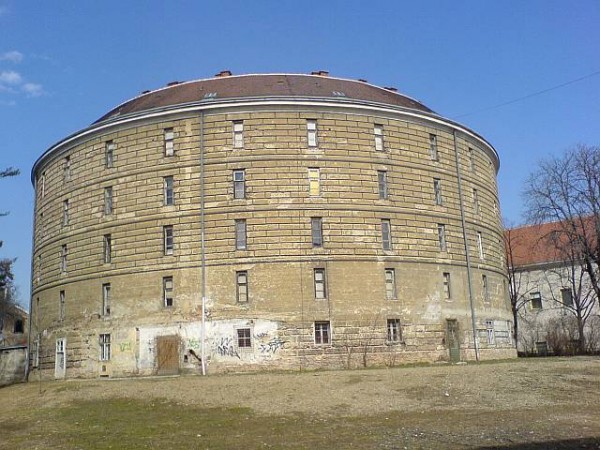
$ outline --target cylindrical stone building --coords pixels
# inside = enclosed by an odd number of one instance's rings
[[[392,365],[420,361],[492,359],[516,356],[507,291],[496,179],[499,162],[495,149],[476,132],[442,117],[424,105],[389,88],[381,88],[365,82],[329,77],[325,71],[306,75],[278,74],[233,76],[227,70],[210,79],[168,85],[125,102],[92,124],[49,148],[34,165],[31,176],[36,190],[30,340],[32,364],[49,377],[92,377],[255,370]]]

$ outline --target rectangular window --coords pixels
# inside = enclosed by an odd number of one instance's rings
[[[451,274],[446,272],[444,273],[443,274],[443,278],[444,298],[448,300],[452,298],[451,285]]]
[[[105,168],[112,168],[114,164],[114,155],[115,145],[113,141],[111,140],[112,141],[107,141],[105,144]]]
[[[106,234],[103,238],[103,247],[104,263],[111,263],[112,259],[112,239],[110,234]]]
[[[392,250],[391,223],[389,219],[381,219],[381,226],[382,246],[383,250]]]
[[[111,215],[113,212],[113,191],[112,187],[108,187],[104,188],[104,214],[107,215]]]
[[[563,305],[568,307],[573,306],[573,297],[572,290],[569,288],[564,288],[562,289],[561,290],[561,298]]]
[[[495,345],[495,340],[494,321],[492,320],[486,320],[485,325],[486,325],[487,339],[488,345]]]
[[[429,138],[430,142],[430,156],[432,160],[437,161],[439,160],[438,150],[437,141],[437,136],[433,134],[430,134]]]
[[[484,259],[483,241],[481,232],[477,232],[477,242],[479,255],[480,259]]]
[[[58,317],[59,315],[59,321],[63,321],[65,318],[65,291],[61,290],[59,294],[59,312]]]
[[[248,271],[236,271],[236,293],[237,301],[241,303],[245,303],[249,300],[248,277]]]
[[[311,225],[312,247],[323,247],[323,239],[322,218],[320,217],[311,217]]]
[[[238,170],[233,170],[233,181],[234,195],[234,199],[243,199],[246,197],[245,190],[245,170],[242,169]]]
[[[383,127],[384,126],[375,124],[374,127],[374,131],[375,147],[376,151],[384,151],[384,142],[383,131]]]
[[[396,284],[395,269],[391,268],[387,268],[385,271],[385,285],[386,299],[391,300],[397,299],[396,288]]]
[[[438,224],[437,228],[438,232],[438,237],[439,247],[441,251],[447,251],[446,231],[445,224]]]
[[[235,248],[238,250],[245,250],[247,247],[247,234],[246,219],[235,219]]]
[[[102,316],[109,316],[111,312],[111,284],[109,283],[104,283],[106,284],[102,284]]]
[[[99,334],[100,356],[100,361],[109,361],[111,358],[111,334]]]
[[[240,328],[242,329],[237,329],[237,336],[238,348],[250,348],[252,347],[251,338],[251,332],[250,328]]]
[[[64,226],[68,225],[69,221],[69,202],[68,200],[64,200],[63,203],[63,218],[62,222],[63,226]]]
[[[241,121],[234,121],[233,124],[233,147],[236,148],[243,148],[244,144],[243,133],[243,121],[239,120]]]
[[[40,185],[41,197],[44,198],[45,196],[45,183],[46,179],[45,172],[43,172],[41,178]]]
[[[309,194],[311,196],[320,196],[320,168],[308,168]]]
[[[531,309],[534,310],[539,310],[543,309],[541,293],[539,292],[534,292],[530,294]]]
[[[434,177],[433,184],[434,188],[435,204],[438,205],[443,205],[443,201],[442,188],[441,179],[435,178]]]
[[[70,156],[66,156],[64,160],[64,164],[63,171],[64,181],[69,181],[71,178],[71,163]]]
[[[476,172],[475,157],[474,149],[470,147],[468,149],[469,167],[471,172]]]
[[[479,214],[480,210],[479,207],[478,190],[474,188],[472,192],[473,209],[475,214]]]
[[[315,299],[325,299],[327,294],[326,289],[326,285],[325,268],[315,268],[314,271],[314,283]]]
[[[163,188],[164,206],[174,206],[174,180],[173,176],[168,176],[164,177]]]
[[[400,320],[396,318],[394,319],[387,319],[387,341],[391,343],[396,343],[402,341],[402,336]]]
[[[314,323],[315,339],[315,344],[321,344],[319,345],[327,344],[331,344],[331,330],[329,321],[319,321]]]
[[[61,247],[60,262],[60,269],[61,273],[66,273],[67,271],[67,257],[68,251],[67,244],[63,244]]]
[[[172,255],[174,250],[174,234],[172,225],[163,226],[163,239],[164,255]]]
[[[379,199],[387,199],[388,197],[388,193],[387,172],[385,171],[377,171],[378,177],[378,187]]]
[[[482,285],[483,297],[485,302],[489,302],[490,301],[490,297],[488,281],[487,275],[482,275]]]
[[[317,136],[317,121],[315,120],[307,120],[307,137],[308,147],[317,147],[318,143]]]
[[[174,154],[174,132],[173,128],[168,128],[164,129],[164,150],[165,156],[173,156]]]
[[[174,290],[173,281],[173,277],[169,276],[167,277],[163,277],[163,305],[168,308],[173,306],[173,294]]]

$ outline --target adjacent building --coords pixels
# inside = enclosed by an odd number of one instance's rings
[[[53,145],[36,161],[31,174],[36,193],[31,312],[32,361],[49,377],[88,377],[334,367],[426,361],[506,358],[515,356],[496,179],[500,161],[494,148],[479,134],[438,114],[414,99],[364,81],[335,78],[322,71],[307,75],[279,74],[233,76],[227,70],[210,79],[171,84],[124,102],[87,127]]]

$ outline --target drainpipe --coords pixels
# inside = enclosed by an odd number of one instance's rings
[[[206,272],[205,237],[205,187],[204,137],[204,115],[202,111],[200,113],[200,197],[200,215],[201,237],[201,315],[201,361],[202,375],[206,375],[206,360],[205,343],[206,333],[205,329],[206,325]]]
[[[30,295],[29,304],[28,331],[28,343],[26,351],[26,364],[25,368],[24,381],[28,380],[30,369],[30,359],[31,339],[32,327],[33,305],[33,280],[35,276],[35,258],[34,254],[35,250],[35,235],[37,220],[37,208],[38,202],[37,181],[37,177],[34,177],[34,200],[33,225],[31,251],[32,258],[31,261]],[[40,338],[37,344],[37,350],[39,353]],[[39,310],[35,313],[39,315]],[[42,370],[39,366],[37,370]],[[39,328],[37,331],[39,337]]]
[[[454,145],[456,169],[458,182],[458,186],[459,202],[461,219],[463,238],[467,269],[467,279],[469,299],[471,314],[471,321],[476,360],[478,363],[480,360],[479,344],[477,335],[474,302],[472,284],[470,257],[465,220],[464,203],[462,191],[462,182],[458,149],[457,142],[456,129],[453,132],[453,141]]]

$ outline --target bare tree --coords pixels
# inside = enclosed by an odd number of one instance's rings
[[[600,259],[600,177],[600,147],[579,145],[566,152],[563,156],[551,157],[540,162],[539,166],[526,182],[524,193],[528,218],[532,223],[557,222],[559,228],[553,231],[554,236],[549,236],[557,245],[557,249],[563,253],[564,260],[574,259],[587,274],[596,299],[600,301],[600,283],[599,279]]]
[[[515,253],[516,247],[523,244],[520,240],[521,239],[515,231],[504,224],[504,238],[506,261],[506,265],[508,277],[508,291],[513,318],[513,339],[517,344],[519,336],[518,332],[519,324],[519,311],[527,305],[528,301],[526,295],[529,291],[523,287],[527,283],[528,277],[524,276],[523,271],[519,270],[515,263]]]

